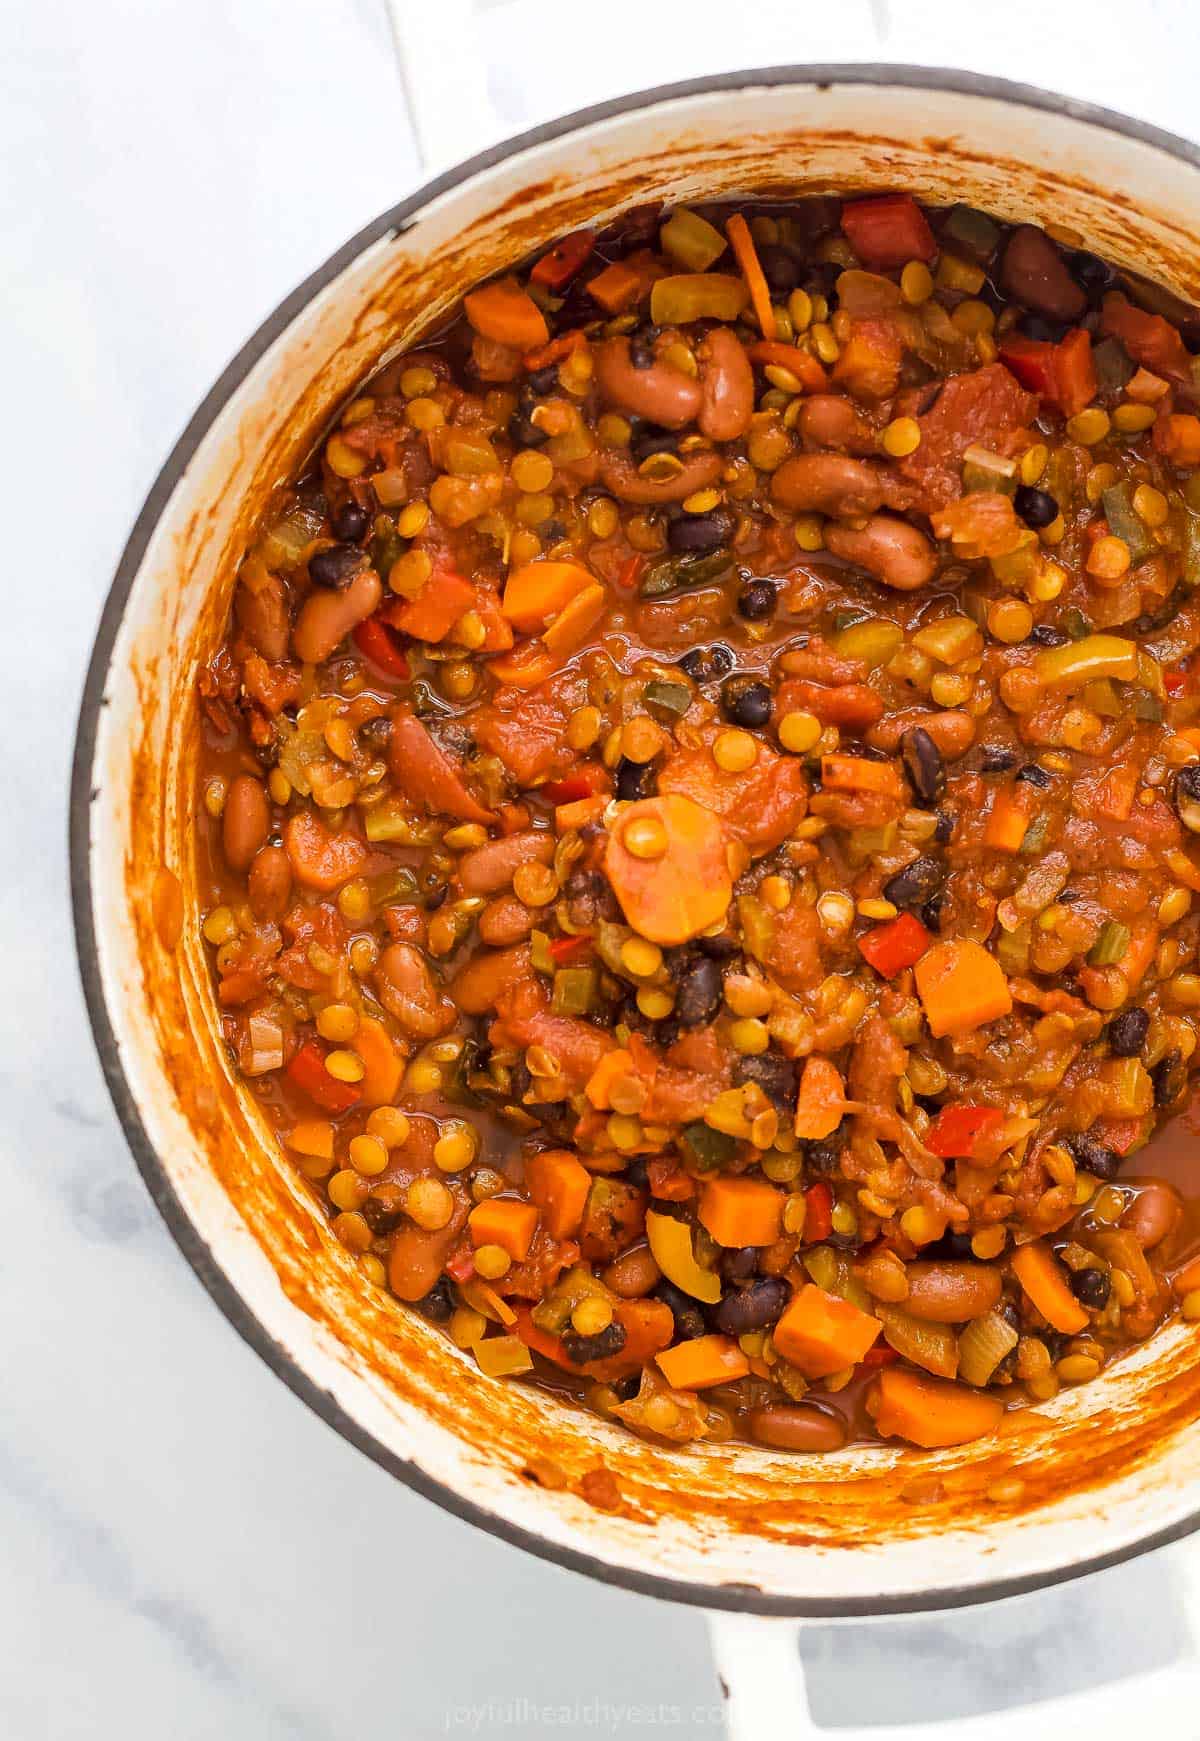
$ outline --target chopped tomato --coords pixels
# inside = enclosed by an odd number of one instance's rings
[[[592,253],[595,243],[595,235],[591,230],[581,229],[567,235],[552,246],[535,264],[530,274],[533,281],[551,290],[561,290],[572,281]]]
[[[962,1105],[942,1108],[923,1137],[924,1145],[934,1154],[944,1158],[973,1158],[976,1154],[980,1138],[989,1133],[994,1133],[1003,1121],[1004,1115],[999,1109],[985,1106]]]
[[[344,1113],[361,1100],[361,1091],[352,1084],[340,1081],[330,1074],[325,1065],[325,1054],[317,1040],[309,1039],[297,1051],[286,1068],[286,1073],[292,1082],[316,1104],[326,1111],[336,1114]]]
[[[1095,397],[1097,385],[1089,334],[1082,329],[1073,329],[1060,343],[1033,340],[1015,332],[1004,334],[999,347],[1001,360],[1025,387],[1069,417],[1077,414]]]
[[[918,961],[932,942],[931,935],[914,915],[904,912],[895,919],[874,927],[859,940],[858,947],[865,960],[885,978],[891,979]]]
[[[829,1183],[820,1179],[804,1191],[805,1207],[804,1230],[803,1236],[805,1244],[818,1243],[828,1238],[832,1230],[833,1191]]]
[[[377,617],[372,617],[357,626],[353,632],[353,638],[360,651],[386,675],[406,681],[410,674],[409,663],[402,650],[399,638],[389,625]]]
[[[884,271],[900,267],[913,260],[930,261],[937,253],[937,245],[929,224],[912,196],[905,194],[892,194],[851,201],[842,206],[841,226],[860,260],[868,269]]]

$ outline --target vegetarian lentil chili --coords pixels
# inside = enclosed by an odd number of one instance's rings
[[[539,1379],[652,1437],[679,1443],[741,1435],[777,1448],[830,1450],[857,1433],[937,1447],[992,1434],[1006,1408],[1086,1381],[1174,1310],[1200,1318],[1194,1218],[1175,1183],[1138,1174],[1137,1150],[1188,1095],[1200,1019],[1200,680],[1200,364],[1195,313],[1041,230],[895,196],[637,212],[611,232],[570,234],[523,270],[470,292],[451,325],[384,368],[342,412],[241,563],[229,637],[199,681],[205,728],[198,833],[204,922],[229,1051],[368,1282],[443,1325],[485,1376]]]

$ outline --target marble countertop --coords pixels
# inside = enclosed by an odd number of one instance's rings
[[[421,175],[383,0],[46,1],[9,16],[0,73],[0,229],[7,322],[3,456],[10,497],[2,693],[16,718],[0,852],[1,1162],[10,1219],[0,1278],[4,1340],[0,1454],[0,1735],[18,1741],[185,1739],[420,1741],[456,1731],[537,1738],[568,1730],[627,1736],[653,1726],[691,1739],[719,1732],[719,1694],[702,1615],[611,1590],[508,1549],[409,1494],[330,1432],[265,1371],[217,1313],[167,1236],[128,1157],[96,1064],[74,969],[66,874],[64,798],[80,684],[99,610],[127,530],[167,449],[221,366],[286,291]],[[492,103],[506,129],[627,89],[745,62],[867,58],[958,64],[1042,81],[1184,130],[1195,127],[1191,66],[1171,67],[1185,4],[1141,4],[1137,30],[1157,52],[1126,59],[1115,4],[975,7],[851,0],[820,13],[782,0],[758,0],[752,43],[735,35],[727,6],[614,0],[565,36],[568,11],[531,0],[479,0],[477,19]],[[814,1712],[823,1723],[961,1715],[1173,1657],[1188,1640],[1170,1553],[1055,1593],[879,1634],[816,1627],[805,1637]]]

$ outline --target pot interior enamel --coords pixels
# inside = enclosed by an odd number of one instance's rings
[[[231,1079],[195,918],[192,819],[196,796],[196,670],[221,636],[240,554],[271,491],[304,456],[331,409],[386,354],[417,337],[465,288],[561,232],[648,200],[902,187],[935,204],[963,200],[1007,217],[1063,226],[1085,245],[1198,298],[1200,277],[1190,238],[1200,229],[1200,168],[1186,146],[1016,90],[943,75],[821,70],[752,75],[594,111],[486,157],[428,189],[351,246],[271,321],[204,406],[146,506],[109,604],[84,706],[76,780],[75,879],[85,979],[108,1076],[141,1165],[180,1242],[231,1318],[285,1378],[353,1440],[440,1502],[557,1559],[640,1588],[708,1603],[836,1614],[971,1599],[1093,1565],[1190,1527],[1200,1502],[1200,1381],[1191,1326],[1174,1326],[1093,1383],[1017,1418],[1009,1436],[939,1454],[860,1446],[826,1458],[789,1457],[734,1444],[680,1453],[654,1447],[524,1386],[482,1379],[470,1356],[363,1280],[276,1149],[251,1097]],[[177,948],[165,949],[153,919],[162,866],[180,879],[187,918]],[[604,1513],[580,1497],[580,1478],[603,1464],[614,1475],[623,1503]],[[984,1489],[1011,1471],[1025,1481],[1021,1498],[990,1503]]]

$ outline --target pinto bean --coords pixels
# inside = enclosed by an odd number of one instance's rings
[[[533,863],[549,864],[554,856],[555,838],[545,831],[527,830],[488,843],[466,854],[458,864],[458,877],[464,891],[470,894],[489,894],[510,887],[516,870],[522,865]]]
[[[744,348],[728,327],[716,327],[701,341],[698,351],[702,400],[698,416],[699,429],[711,440],[724,442],[739,439],[749,427],[754,407],[754,388],[753,371]]]
[[[376,970],[375,982],[380,1001],[405,1032],[415,1038],[425,1040],[435,1038],[453,1025],[456,1015],[454,1004],[442,994],[434,980],[431,968],[420,950],[408,943],[396,942],[383,951]]]
[[[460,1238],[471,1207],[470,1200],[463,1188],[452,1180],[447,1183],[454,1197],[454,1207],[450,1221],[443,1229],[428,1231],[411,1224],[398,1227],[393,1236],[388,1261],[388,1276],[391,1289],[400,1299],[414,1303],[423,1299],[437,1283],[446,1259]]]
[[[961,710],[948,710],[929,712],[913,708],[891,714],[869,730],[866,741],[872,747],[894,754],[908,730],[919,727],[927,733],[947,761],[959,758],[970,748],[975,736],[975,723],[971,716]]]
[[[859,565],[884,584],[896,590],[915,590],[927,584],[936,570],[937,560],[934,548],[921,532],[905,520],[882,514],[872,516],[861,529],[833,525],[826,529],[826,547],[834,554]]]
[[[1002,1289],[1000,1272],[989,1265],[967,1261],[918,1261],[907,1265],[906,1272],[909,1290],[904,1302],[905,1310],[913,1317],[939,1323],[960,1323],[989,1312],[998,1304]]]
[[[265,789],[259,780],[247,773],[235,777],[228,791],[222,817],[222,839],[224,855],[231,868],[244,873],[268,837],[270,825],[270,807]]]
[[[809,1405],[777,1403],[763,1405],[750,1411],[744,1421],[752,1438],[758,1443],[772,1448],[804,1452],[821,1452],[840,1449],[846,1441],[845,1427],[838,1418]]]
[[[1087,307],[1086,294],[1073,278],[1053,241],[1040,228],[1023,224],[1014,231],[1004,251],[1000,269],[1000,284],[1008,295],[1029,308],[1058,320],[1077,320]]]
[[[502,948],[527,939],[533,927],[534,915],[514,894],[496,896],[479,914],[478,929],[481,940],[491,947]]]
[[[286,659],[288,654],[290,625],[287,587],[278,575],[268,574],[264,585],[253,590],[243,579],[237,586],[234,603],[235,616],[239,626],[257,652],[270,662],[277,663]]]
[[[836,516],[855,517],[873,513],[885,505],[896,507],[907,505],[910,493],[904,483],[881,464],[834,453],[802,453],[785,460],[773,474],[770,493],[775,503],[794,511],[814,511]]]
[[[264,845],[257,852],[249,868],[248,881],[248,900],[254,916],[261,921],[274,921],[281,917],[290,899],[292,880],[291,866],[286,853],[280,845]]]
[[[716,482],[721,474],[724,462],[720,454],[711,450],[702,450],[686,457],[682,463],[682,470],[670,477],[654,479],[640,475],[630,456],[624,453],[606,453],[601,459],[599,468],[602,481],[611,494],[621,500],[636,504],[660,504],[683,500],[689,495]]]
[[[503,951],[490,951],[475,956],[461,969],[448,988],[457,1007],[469,1015],[482,1015],[492,1011],[502,995],[531,975],[530,952],[528,946],[519,946]]]
[[[878,452],[876,433],[864,420],[848,397],[836,394],[818,394],[804,399],[795,425],[805,450],[838,449],[851,454],[869,456]]]
[[[1182,1202],[1176,1189],[1164,1180],[1148,1180],[1140,1184],[1133,1202],[1122,1218],[1121,1225],[1131,1230],[1144,1250],[1149,1250],[1162,1243],[1175,1228],[1182,1213]]]
[[[622,1299],[642,1298],[651,1292],[661,1279],[661,1272],[647,1244],[631,1248],[613,1261],[602,1273],[601,1279],[612,1292]]]
[[[594,348],[595,379],[602,398],[619,410],[648,420],[664,428],[673,429],[682,428],[696,419],[702,405],[702,390],[698,381],[678,370],[656,361],[645,368],[634,367],[628,337],[618,337],[603,342]]]
[[[343,591],[314,590],[303,603],[292,632],[292,647],[296,657],[307,663],[319,663],[331,654],[344,637],[374,612],[382,599],[382,585],[378,574],[373,569],[367,568],[359,571]]]
[[[329,894],[357,875],[366,857],[366,847],[361,839],[349,833],[331,833],[316,815],[305,810],[289,818],[284,829],[284,846],[295,878],[306,886]]]

